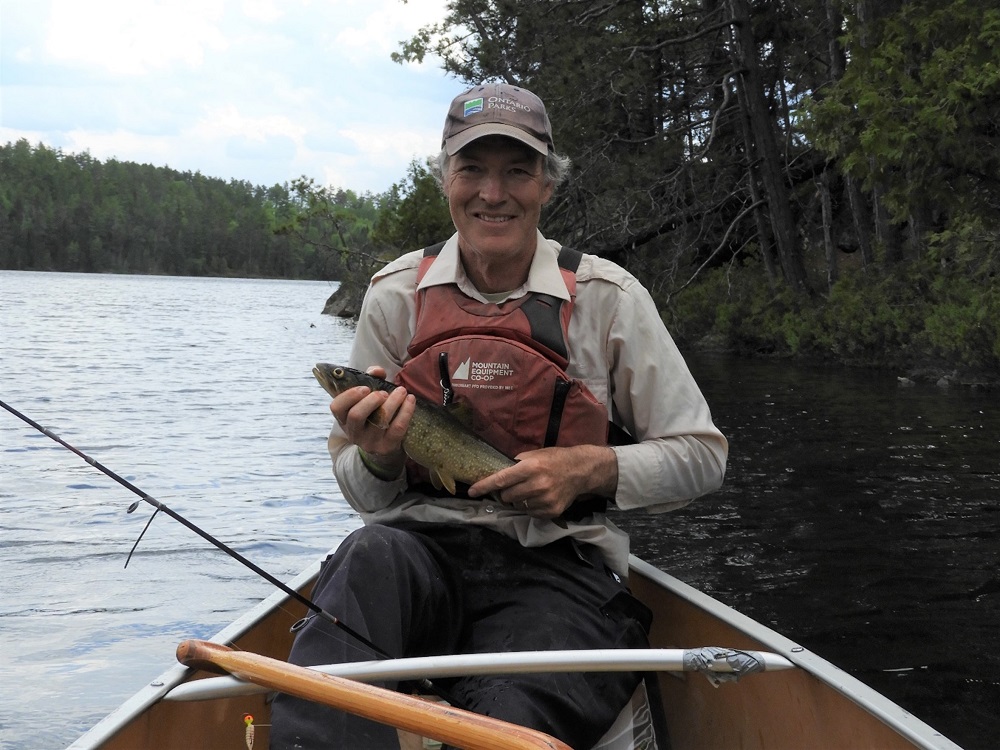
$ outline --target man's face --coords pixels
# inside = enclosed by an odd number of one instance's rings
[[[541,208],[551,197],[554,185],[544,176],[542,155],[517,141],[500,136],[489,136],[474,141],[452,157],[444,181],[444,193],[448,199],[452,218],[459,235],[459,245],[465,261],[493,263],[499,258],[531,257],[534,253]]]

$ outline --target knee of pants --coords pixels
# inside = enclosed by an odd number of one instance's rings
[[[385,561],[387,557],[395,557],[400,554],[411,554],[421,547],[410,532],[380,524],[374,524],[362,527],[349,534],[330,558],[335,559],[349,557],[352,561],[369,559],[376,563]]]
[[[399,613],[410,625],[417,625],[410,619],[416,617],[418,621],[431,616],[437,608],[451,606],[456,595],[454,579],[442,569],[429,541],[424,537],[407,530],[376,524],[361,528],[349,535],[326,563],[314,590],[316,597],[342,608],[360,607],[372,613],[381,612],[383,616]]]
[[[314,601],[393,656],[443,653],[451,648],[461,632],[462,619],[458,605],[460,585],[448,571],[442,568],[433,543],[421,534],[382,525],[371,525],[355,531],[327,561],[313,591]]]
[[[398,529],[381,525],[370,525],[356,530],[343,540],[339,546],[325,561],[314,588],[314,595],[323,600],[331,589],[335,592],[350,589],[362,594],[373,595],[372,587],[396,580],[405,580],[412,575],[407,569],[413,567],[421,568],[425,555],[418,542],[409,534]]]

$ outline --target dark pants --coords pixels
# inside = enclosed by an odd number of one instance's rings
[[[541,548],[527,548],[499,533],[470,525],[416,524],[369,525],[351,534],[325,563],[313,593],[315,603],[391,655],[408,657],[458,653],[646,647],[650,613],[606,569],[596,549],[566,539]],[[549,733],[579,750],[590,748],[611,725],[641,679],[639,674],[606,672],[479,676],[434,681],[447,691],[459,707]],[[395,730],[319,705],[280,695],[272,707],[271,750],[336,748],[373,750],[398,747]],[[289,659],[295,664],[310,665],[378,658],[370,650],[323,619],[314,616],[298,634]]]

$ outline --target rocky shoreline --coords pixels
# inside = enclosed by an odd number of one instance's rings
[[[349,283],[341,282],[337,289],[326,301],[322,314],[349,319],[356,319],[360,313],[362,303],[365,292],[365,287]]]

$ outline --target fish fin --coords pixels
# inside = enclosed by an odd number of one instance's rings
[[[439,490],[443,488],[448,490],[453,495],[457,494],[455,479],[449,475],[441,473],[439,469],[430,469],[430,476],[433,486]]]
[[[385,410],[380,406],[368,416],[367,422],[379,428],[384,430],[388,428],[390,420],[387,417]]]

